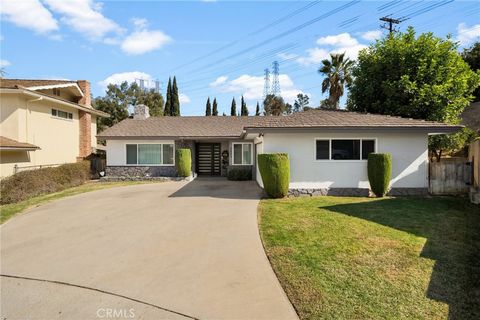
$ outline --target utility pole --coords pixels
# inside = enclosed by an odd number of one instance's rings
[[[396,32],[397,31],[394,26],[394,25],[399,24],[408,19],[403,18],[395,19],[388,16],[384,16],[386,17],[382,17],[378,20],[386,22],[384,23],[386,24],[381,25],[381,29],[382,28],[389,30],[390,35],[394,32]]]
[[[275,96],[280,96],[281,94],[279,79],[279,65],[278,61],[274,61],[272,65],[273,71],[272,90],[272,94]]]
[[[263,98],[265,101],[266,97],[270,94],[270,72],[268,68],[267,68],[263,71],[265,72],[264,81],[264,89]]]

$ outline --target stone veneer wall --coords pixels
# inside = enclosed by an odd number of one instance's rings
[[[177,171],[175,166],[106,166],[106,177],[132,177],[136,178],[145,177],[177,177]]]
[[[319,189],[289,189],[288,196],[293,197],[325,196],[349,196],[368,197],[370,194],[370,190],[362,188],[323,188]],[[428,188],[392,188],[388,193],[389,196],[424,196],[428,195]]]

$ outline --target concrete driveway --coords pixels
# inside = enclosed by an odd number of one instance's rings
[[[257,227],[257,207],[260,191],[254,182],[233,182],[212,178],[195,180],[191,182],[170,182],[122,187],[87,193],[59,200],[31,210],[10,220],[1,227],[1,319],[248,319],[297,319],[296,314],[276,278],[264,253]]]

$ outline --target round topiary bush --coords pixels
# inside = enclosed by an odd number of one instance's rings
[[[387,193],[390,181],[391,175],[392,160],[390,154],[370,153],[368,156],[368,177],[371,189],[374,194],[378,197],[383,197]]]
[[[191,150],[187,148],[183,148],[185,149],[176,149],[176,169],[177,167],[178,176],[183,177],[187,177],[191,175],[191,167],[192,161],[191,154]]]
[[[268,195],[273,198],[281,198],[287,196],[288,192],[290,177],[290,166],[288,154],[282,153],[275,153],[271,154],[258,154],[258,164],[264,187],[265,190]]]

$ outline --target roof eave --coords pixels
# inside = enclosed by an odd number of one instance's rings
[[[289,132],[332,131],[359,131],[357,130],[366,131],[395,131],[424,132],[428,134],[443,134],[454,133],[462,129],[465,126],[424,126],[420,127],[406,126],[352,126],[345,127],[335,126],[311,126],[309,127],[245,127],[245,131],[248,133],[279,132]]]
[[[0,88],[0,93],[19,93],[38,98],[42,98],[53,102],[72,107],[76,109],[84,111],[88,113],[103,117],[110,117],[110,114],[106,113],[102,111],[91,108],[86,107],[76,103],[72,102],[65,101],[33,90],[28,89],[12,88]]]

